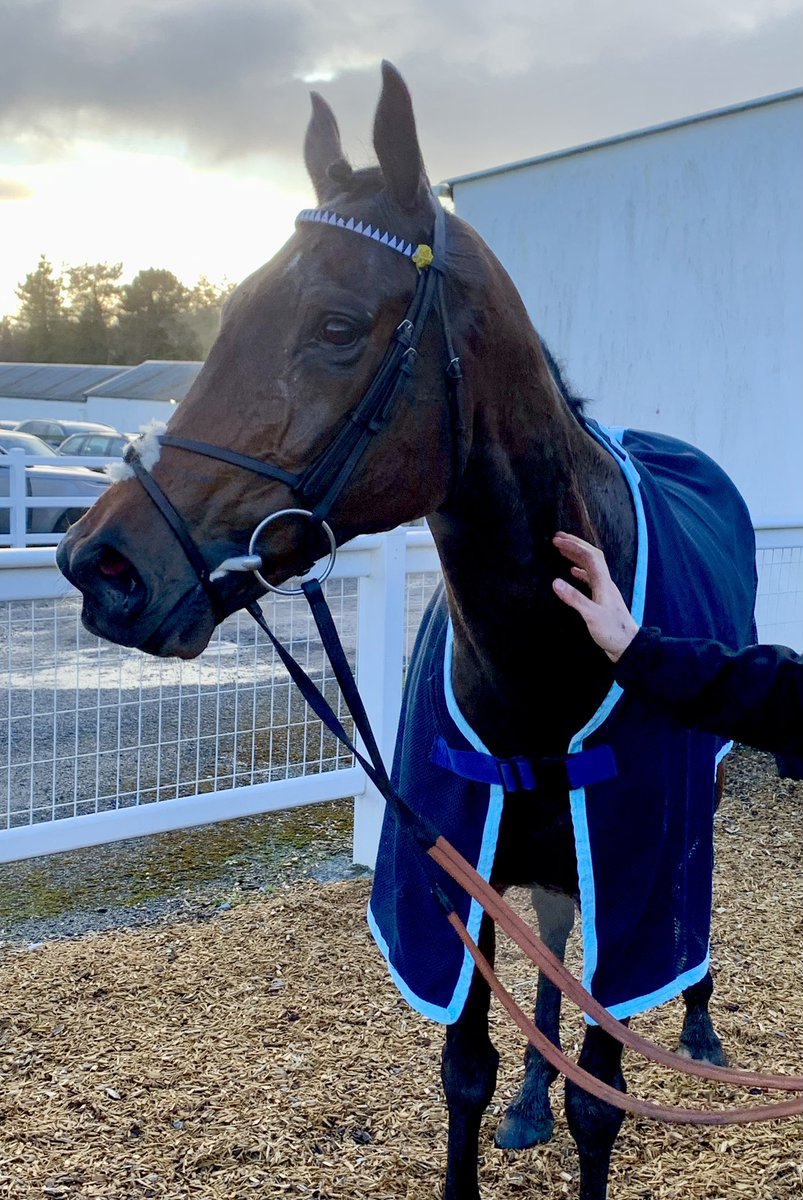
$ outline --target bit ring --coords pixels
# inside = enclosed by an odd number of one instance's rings
[[[259,523],[250,538],[248,550],[248,554],[256,554],[255,546],[257,538],[263,530],[278,519],[285,516],[301,516],[314,519],[314,514],[309,510],[298,508],[286,508],[271,514]],[[337,550],[337,545],[334,533],[326,521],[321,520],[316,522],[323,530],[329,540],[329,558],[322,572],[317,578],[320,584],[327,579],[334,567]],[[279,595],[292,597],[304,595],[303,588],[283,588],[269,582],[256,567],[254,573],[261,583],[270,591]]]

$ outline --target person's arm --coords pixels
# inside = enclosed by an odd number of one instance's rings
[[[661,636],[660,631],[642,628],[616,663],[614,674],[618,683],[669,712],[677,721],[772,752],[797,756],[803,754],[803,658],[783,646],[757,645],[734,651],[721,644],[701,639],[676,639]]]
[[[803,658],[786,647],[759,645],[733,652],[722,644],[701,639],[664,638],[658,630],[639,628],[609,574],[603,553],[577,537],[560,533],[554,539],[556,547],[573,563],[572,575],[590,587],[590,598],[565,581],[555,580],[555,593],[583,617],[593,638],[615,664],[614,678],[623,686],[666,711],[679,722],[781,754],[803,755]]]

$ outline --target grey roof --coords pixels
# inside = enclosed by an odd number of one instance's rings
[[[127,370],[125,366],[21,363],[0,362],[0,396],[12,398],[37,399],[68,401],[83,401],[87,391]]]
[[[452,176],[446,179],[441,186],[451,187],[481,178],[488,177],[601,148],[694,124],[704,121],[733,115],[741,112],[803,97],[803,87],[712,110],[614,136],[494,167],[479,170],[459,176]]]
[[[108,398],[117,398],[160,401],[183,400],[203,364],[199,361],[170,361],[148,360],[138,366],[126,369],[111,380],[88,389],[90,395]]]

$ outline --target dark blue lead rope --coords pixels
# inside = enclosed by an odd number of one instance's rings
[[[369,756],[365,757],[357,748],[322,692],[270,629],[256,601],[246,608],[268,638],[302,696],[322,722],[354,756],[394,812],[395,816],[414,837],[425,852],[438,840],[439,832],[426,818],[413,811],[392,785],[383,761],[355,680],[318,580],[312,579],[301,584],[344,700]]]

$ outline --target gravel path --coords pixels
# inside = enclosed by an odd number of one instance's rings
[[[324,882],[357,878],[367,873],[351,863],[352,802],[339,801],[162,834],[0,866],[0,945],[38,944],[47,940],[80,936],[88,932],[147,925],[183,918],[205,919],[235,906],[249,896],[308,879]]]
[[[425,1200],[439,1192],[446,1154],[446,1118],[438,1074],[442,1032],[409,1008],[394,988],[366,926],[367,880],[322,886],[268,878],[271,861],[287,873],[318,870],[308,830],[289,826],[279,847],[277,816],[243,826],[239,849],[195,830],[194,864],[182,858],[176,835],[139,842],[134,859],[123,844],[86,855],[99,869],[70,873],[105,889],[118,880],[132,896],[145,882],[124,877],[134,866],[163,888],[171,871],[189,919],[50,941],[33,951],[8,947],[0,966],[0,1193],[4,1200],[241,1200],[247,1196],[342,1200]],[[779,780],[768,757],[741,753],[736,759],[718,821],[712,958],[716,981],[712,1013],[731,1060],[741,1067],[799,1074],[803,1045],[799,947],[803,908],[802,784]],[[798,1200],[803,1193],[803,1123],[774,1121],[737,1129],[671,1127],[628,1118],[615,1149],[610,1194],[620,1200]],[[550,1144],[517,1154],[496,1149],[491,1139],[505,1106],[521,1083],[522,1038],[497,1004],[492,1005],[490,1034],[502,1057],[499,1085],[481,1130],[480,1167],[483,1200],[560,1200],[578,1195],[577,1156],[564,1118],[561,1085],[553,1089],[557,1128]],[[649,1067],[628,1053],[625,1068],[631,1094],[694,1106],[725,1107],[761,1099]],[[501,975],[518,1001],[530,1008],[535,994],[535,972],[503,937],[498,948]],[[320,827],[322,865],[348,844],[348,805],[306,811]],[[676,1001],[637,1018],[638,1031],[672,1048],[679,1032],[682,1008]],[[584,1023],[572,1005],[564,1005],[561,1039],[570,1057],[578,1054]],[[567,961],[577,971],[580,941],[575,930]],[[198,889],[193,874],[200,862],[211,878]],[[526,891],[513,897],[523,915],[530,911]],[[94,925],[104,914],[84,906]]]

